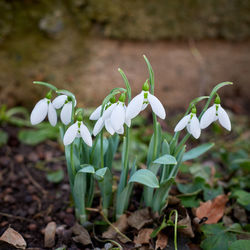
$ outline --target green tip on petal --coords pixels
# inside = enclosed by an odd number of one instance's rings
[[[145,83],[143,85],[142,90],[145,91],[149,91],[149,87],[148,78]]]
[[[216,97],[214,103],[216,104],[220,104],[221,102],[219,95],[216,93]]]
[[[112,104],[116,102],[116,100],[115,96],[112,96],[110,99],[110,103],[112,103]]]
[[[195,106],[193,105],[191,112],[191,113],[196,114],[197,111]]]
[[[49,91],[46,95],[47,100],[48,99],[51,99],[52,97],[52,91]]]
[[[121,102],[125,102],[126,96],[126,94],[124,93],[122,93],[119,98],[120,103]]]

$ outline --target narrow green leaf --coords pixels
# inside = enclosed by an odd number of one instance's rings
[[[214,143],[207,143],[203,144],[185,153],[184,154],[182,161],[185,161],[194,159],[198,157],[206,152],[211,149],[214,145]]]
[[[226,81],[228,82],[223,82],[216,85],[213,89],[210,94],[210,96],[212,96],[216,94],[216,91],[217,93],[219,89],[225,86],[229,85],[233,85],[233,83],[231,82]]]
[[[145,169],[141,169],[137,171],[131,177],[129,181],[129,183],[134,182],[136,182],[152,188],[159,188],[159,182],[157,178],[150,170]]]
[[[99,169],[95,172],[95,176],[96,176],[98,180],[103,180],[107,170],[109,169],[106,167],[103,168]]]
[[[4,131],[0,129],[0,146],[2,146],[6,144],[8,140],[8,134]]]
[[[34,84],[42,85],[47,87],[54,91],[57,91],[57,88],[53,85],[49,83],[45,82],[37,81],[33,81]]]
[[[75,95],[71,92],[67,90],[57,90],[56,93],[59,94],[66,95],[72,98],[73,103],[74,102],[76,98],[75,99]]]
[[[176,165],[177,163],[176,158],[171,155],[167,154],[164,155],[156,159],[153,163],[156,164],[173,165]]]

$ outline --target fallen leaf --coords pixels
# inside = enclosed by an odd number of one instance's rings
[[[88,232],[84,227],[77,223],[74,223],[76,224],[72,227],[72,231],[74,235],[76,235],[73,239],[74,241],[80,243],[84,245],[88,245],[93,243],[92,242],[90,236]]]
[[[123,214],[116,222],[112,224],[114,226],[110,226],[107,231],[102,234],[102,236],[103,238],[114,239],[117,233],[117,232],[114,228],[114,227],[116,228],[121,232],[123,233],[128,228],[128,224],[127,215],[125,214]]]
[[[191,238],[193,238],[195,236],[192,228],[191,221],[191,220],[187,212],[186,211],[186,216],[177,223],[179,227],[180,226],[187,226],[184,228],[179,228],[178,231],[181,232],[186,235],[190,237]]]
[[[160,248],[161,250],[166,248],[168,243],[168,239],[167,235],[162,232],[160,232],[157,236],[156,244],[155,249],[156,250]]]
[[[151,219],[150,213],[148,208],[143,208],[145,209],[138,210],[131,214],[128,218],[128,224],[132,227],[137,228],[135,229],[140,230],[143,226],[152,222],[152,217]]]
[[[16,248],[22,249],[26,249],[27,244],[26,243],[24,239],[21,234],[18,233],[18,232],[11,228],[8,228],[2,235],[0,238],[0,242],[2,242],[7,243]]]
[[[45,229],[44,242],[45,247],[50,248],[52,248],[54,246],[55,242],[56,225],[56,224],[57,223],[53,222],[54,221],[48,223]]]
[[[196,210],[196,216],[200,219],[206,217],[208,218],[206,222],[204,223],[208,224],[212,224],[216,223],[223,217],[225,209],[225,206],[228,200],[228,196],[226,195],[219,195],[215,199],[202,203],[201,201],[200,208],[199,206]]]
[[[136,237],[135,236],[134,243],[137,245],[145,244],[149,244],[150,242],[151,237],[150,236],[153,231],[153,229],[151,228],[145,228],[141,229]]]

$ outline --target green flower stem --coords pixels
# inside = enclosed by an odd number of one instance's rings
[[[169,216],[169,220],[171,220],[171,217],[173,213],[175,213],[175,217],[174,230],[174,242],[175,250],[179,249],[177,247],[177,228],[178,218],[178,214],[177,210],[172,210]]]
[[[101,150],[100,148],[101,152],[101,168],[104,168],[104,159],[103,144],[103,129],[100,134],[100,142]]]
[[[94,154],[97,143],[99,139],[99,133],[94,141],[94,144],[93,144],[91,153],[90,158],[90,163],[92,166]]]
[[[70,159],[72,171],[74,176],[75,176],[76,172],[75,166],[74,166],[73,151],[73,142],[70,146]]]

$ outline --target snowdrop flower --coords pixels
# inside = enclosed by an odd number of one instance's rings
[[[82,119],[83,118],[78,118],[76,122],[68,128],[64,135],[63,142],[65,146],[70,144],[74,141],[76,137],[80,138],[81,137],[86,144],[91,147],[92,147],[92,138],[90,133],[87,127],[83,124]]]
[[[44,99],[40,100],[35,106],[31,113],[30,120],[32,125],[36,125],[42,122],[48,114],[48,119],[51,125],[54,126],[56,125],[57,121],[57,114],[54,106],[52,102],[51,104],[51,96],[52,96],[51,92],[49,92]]]
[[[196,109],[197,108],[193,107],[191,113],[185,116],[179,121],[174,130],[176,132],[183,130],[186,126],[188,132],[195,138],[197,139],[200,137],[201,131],[199,121],[196,115]]]
[[[112,111],[110,117],[110,124],[114,131],[119,134],[123,134],[124,132],[124,126],[123,128],[124,122],[129,128],[131,124],[131,120],[128,116],[128,118],[126,118],[126,108],[125,101],[126,97],[125,93],[122,93],[120,96],[119,100],[115,105],[115,106]]]
[[[214,105],[207,109],[205,113],[203,115],[200,121],[200,125],[201,129],[205,129],[206,128],[213,122],[217,120],[219,120],[219,122],[223,127],[229,131],[231,130],[231,123],[228,115],[225,110],[221,107],[220,102],[220,98],[217,94]]]
[[[166,115],[165,110],[159,99],[150,93],[149,92],[149,86],[148,81],[146,81],[143,86],[142,91],[141,93],[134,97],[128,105],[126,112],[126,118],[131,120],[132,119],[135,117],[142,111],[146,108],[148,104],[150,104],[153,111],[156,115],[162,119],[165,119]]]
[[[63,124],[67,125],[71,122],[72,110],[72,98],[70,96],[64,95],[60,95],[54,99],[53,102],[52,102],[55,108],[58,109],[62,108],[60,115],[61,120]],[[76,99],[75,101],[75,107],[76,105]]]
[[[101,113],[102,105],[99,106],[91,115],[89,119],[92,120],[97,120],[93,130],[93,135],[95,136],[103,129],[104,125],[106,129],[112,136],[115,132],[114,129],[112,127],[110,119],[111,114],[115,106],[116,101],[115,97],[112,97],[109,102],[105,105],[103,114],[101,117]]]

